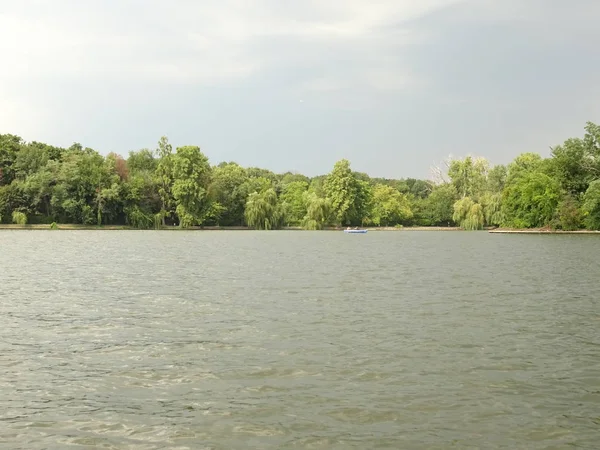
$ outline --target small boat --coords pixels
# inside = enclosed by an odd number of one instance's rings
[[[364,229],[345,229],[344,232],[347,233],[367,233],[368,230]]]

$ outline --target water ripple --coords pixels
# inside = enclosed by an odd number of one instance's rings
[[[311,449],[596,448],[600,423],[600,321],[598,271],[599,240],[581,236],[505,236],[478,233],[398,232],[350,236],[342,233],[112,232],[2,232],[0,241],[0,447],[57,449],[93,447],[113,449]]]

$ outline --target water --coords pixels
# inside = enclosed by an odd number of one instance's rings
[[[387,232],[352,235],[339,232],[252,232],[0,231],[0,447],[14,449],[112,448],[119,449],[451,449],[526,449],[597,448],[600,433],[600,239],[596,236],[535,236],[448,232]]]

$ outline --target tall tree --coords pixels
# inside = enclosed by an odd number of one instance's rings
[[[174,156],[172,151],[172,147],[169,143],[167,137],[164,136],[160,138],[156,152],[158,159],[158,163],[155,171],[158,182],[158,190],[162,205],[160,213],[163,227],[166,223],[166,219],[173,216],[175,204],[174,197],[172,190],[174,181],[173,166],[173,162]]]
[[[326,178],[323,186],[326,197],[330,199],[335,217],[338,224],[345,225],[349,225],[360,224],[366,216],[361,200],[367,200],[366,191],[368,183],[358,179],[351,170],[349,160],[343,159],[335,163],[333,170]]]
[[[179,220],[180,227],[184,228],[190,226],[202,224],[209,210],[209,205],[207,193],[210,182],[211,168],[208,159],[200,150],[199,146],[185,146],[178,147],[173,158],[173,184],[172,191],[176,206],[176,210]]]

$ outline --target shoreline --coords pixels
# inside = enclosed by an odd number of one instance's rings
[[[56,230],[89,230],[112,231],[262,231],[243,226],[195,226],[184,229],[174,226],[167,226],[156,229],[153,228],[144,230],[135,228],[125,225],[102,225],[58,224]],[[493,234],[590,234],[600,234],[600,231],[590,230],[578,230],[570,231],[545,229],[524,229],[498,228],[490,229],[478,230],[483,231]],[[455,231],[467,231],[458,227],[417,226],[413,227],[358,227],[371,232],[396,232],[427,231],[442,231],[446,232]],[[24,225],[12,224],[0,224],[0,231],[5,230],[43,230],[54,231],[50,228],[50,224],[28,224]],[[271,231],[343,231],[346,227],[327,227],[321,230],[306,230],[300,227],[291,226],[276,230]]]
[[[498,234],[600,234],[600,231],[590,230],[577,230],[569,231],[561,230],[539,229],[508,229],[496,228],[498,229],[489,230],[489,233]]]
[[[155,229],[140,230],[126,225],[103,225],[99,226],[95,225],[67,224],[57,224],[56,230],[113,230],[128,231],[259,231],[248,227],[242,226],[207,226],[203,227],[197,226],[182,229],[176,226],[168,226]],[[396,232],[405,231],[464,231],[457,227],[437,227],[433,226],[431,227],[360,227],[371,232],[392,231]],[[54,231],[50,228],[50,224],[28,224],[24,225],[12,224],[0,224],[0,230],[47,230]],[[313,231],[311,230],[305,230],[300,227],[284,227],[280,230],[272,230],[275,231]],[[341,231],[345,229],[344,227],[327,227],[322,230],[314,230],[317,231]]]

